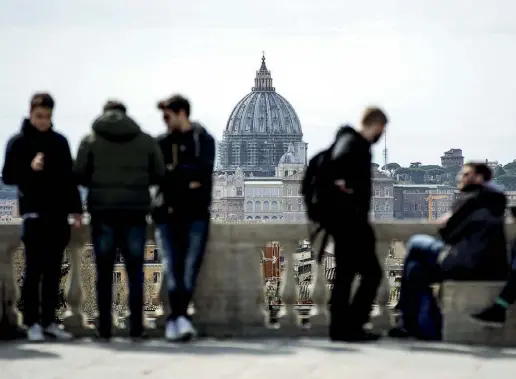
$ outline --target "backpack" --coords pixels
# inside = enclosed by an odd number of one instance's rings
[[[330,169],[332,145],[330,148],[319,153],[310,159],[301,186],[301,190],[304,200],[307,216],[309,221],[308,230],[310,244],[313,245],[318,235],[323,232],[323,238],[317,258],[318,263],[321,263],[325,248],[328,242],[329,236],[327,229],[328,223],[327,216],[331,210],[331,202],[327,195],[328,189],[331,184]]]

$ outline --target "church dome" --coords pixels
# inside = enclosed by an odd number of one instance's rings
[[[290,145],[289,143],[288,151],[281,157],[279,161],[279,165],[288,164],[303,164],[302,160],[300,159],[294,151],[294,147],[292,143]]]
[[[286,99],[276,92],[272,82],[271,72],[266,68],[265,59],[263,55],[261,66],[255,77],[255,85],[250,93],[239,101],[231,113],[226,126],[225,135],[267,135],[276,134],[302,137],[302,128],[298,117],[293,107]]]

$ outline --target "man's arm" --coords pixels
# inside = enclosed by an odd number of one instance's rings
[[[69,202],[69,214],[82,214],[82,203],[79,190],[78,189],[78,184],[76,178],[74,174],[74,164],[70,149],[69,144],[65,136],[61,136],[62,140],[62,155],[63,163],[62,161],[63,168],[64,184],[68,190]]]
[[[333,168],[332,171],[334,173],[335,179],[334,183],[342,192],[351,193],[354,191],[346,186],[350,173],[350,168],[352,164],[352,141],[349,135],[345,135],[340,137],[332,148],[330,156]]]
[[[455,244],[463,238],[470,225],[470,219],[472,214],[479,209],[478,207],[479,203],[476,197],[467,201],[463,204],[453,213],[452,213],[443,227],[439,229],[439,233],[444,242],[451,245]]]
[[[6,148],[3,170],[2,171],[2,179],[5,184],[19,186],[24,181],[26,181],[31,172],[30,164],[27,164],[27,167],[24,167],[21,161],[22,157],[20,143],[21,141],[19,136],[13,136],[8,142]]]
[[[191,170],[191,187],[196,188],[203,185],[210,180],[213,173],[214,168],[215,156],[215,142],[212,136],[206,134],[201,137],[201,145],[200,149],[201,153],[197,163],[189,166],[188,168]]]
[[[87,136],[83,138],[80,144],[77,155],[77,158],[75,162],[73,171],[75,175],[77,184],[88,188],[91,182],[92,168],[93,161],[91,163],[91,136]]]
[[[165,174],[165,167],[163,155],[160,146],[156,140],[152,139],[151,143],[152,145],[151,147],[149,172],[150,178],[150,185],[159,185],[161,184]]]

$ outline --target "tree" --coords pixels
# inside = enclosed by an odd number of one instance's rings
[[[516,190],[516,175],[501,175],[503,176],[496,177],[495,180],[498,183],[503,185],[505,190],[508,191],[512,191]]]
[[[418,168],[423,164],[420,162],[414,162],[410,163],[410,164],[409,168]]]
[[[380,166],[379,164],[373,162],[371,165],[371,168],[374,170],[378,170]]]
[[[509,174],[516,174],[516,160],[514,160],[514,161],[507,164],[503,166],[503,169]]]
[[[390,163],[385,164],[387,165],[382,166],[382,170],[387,171],[389,172],[391,176],[393,176],[395,171],[402,167],[397,163],[394,162]]]
[[[431,170],[439,169],[440,170],[444,170],[443,167],[442,167],[438,165],[423,165],[419,167],[419,168],[426,171]]]
[[[499,166],[494,170],[493,175],[495,178],[498,177],[502,176],[507,175],[507,173],[502,166]]]
[[[408,174],[410,177],[412,182],[416,184],[424,184],[425,171],[418,168],[409,168],[409,170]]]
[[[433,168],[425,170],[424,170],[426,175],[430,176],[434,176],[443,175],[446,173],[444,169],[441,167],[437,167],[439,168]]]

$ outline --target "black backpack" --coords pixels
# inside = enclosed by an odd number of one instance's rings
[[[320,233],[324,233],[320,249],[317,258],[318,263],[320,263],[324,254],[324,250],[328,242],[329,236],[327,229],[329,221],[328,219],[331,211],[331,202],[330,190],[332,184],[331,179],[331,152],[333,148],[333,143],[330,148],[319,153],[310,160],[308,165],[301,185],[301,189],[309,222],[308,229],[310,243],[313,247],[315,240]]]

